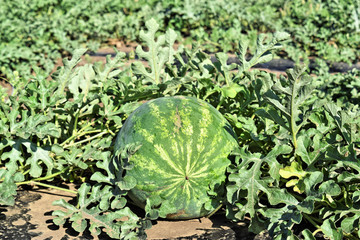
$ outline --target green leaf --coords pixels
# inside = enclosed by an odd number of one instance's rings
[[[85,162],[84,164],[82,157],[83,153],[81,149],[75,147],[71,147],[69,151],[63,151],[57,156],[62,156],[66,162],[66,164],[79,167],[79,168],[84,169],[84,170],[88,168],[88,166]]]
[[[304,240],[316,240],[316,239],[313,235],[311,231],[308,229],[306,229],[302,231],[302,235],[304,236]]]
[[[313,102],[312,93],[315,87],[311,82],[311,78],[305,74],[306,67],[300,67],[296,66],[293,70],[291,69],[287,71],[287,83],[283,80],[276,81],[272,87],[272,89],[267,91],[264,95],[264,99],[280,111],[282,116],[287,124],[286,130],[287,128],[289,130],[292,137],[292,142],[296,150],[298,147],[297,135],[302,126],[306,124],[311,113],[312,109],[309,105]],[[284,125],[284,121],[278,121],[278,118],[273,118],[278,124],[282,126]]]
[[[296,154],[301,157],[302,160],[309,166],[314,164],[320,159],[324,156],[326,151],[331,144],[326,141],[321,133],[317,132],[312,132],[310,131],[315,129],[310,129],[309,131],[303,132],[300,133],[297,139],[297,144],[298,148],[296,150]]]
[[[233,63],[229,65],[227,64],[228,56],[226,53],[216,53],[215,56],[218,61],[219,62],[215,62],[214,65],[216,68],[223,76],[227,85],[231,84],[230,83],[230,72],[237,68],[237,65]],[[236,83],[235,86],[237,85],[238,86]],[[232,97],[233,98],[236,96]],[[236,90],[235,88],[234,90]]]
[[[277,111],[273,109],[270,109],[266,111],[265,109],[258,109],[256,112],[257,115],[261,117],[266,118],[276,123],[287,130],[290,131],[290,129],[288,125],[287,125],[285,121]]]
[[[340,186],[333,180],[327,180],[329,181],[322,182],[319,187],[319,192],[331,196],[336,196],[340,195],[342,191]]]
[[[81,57],[88,50],[83,48],[84,49],[78,49],[73,52],[71,60],[69,60],[65,58],[63,60],[64,67],[59,69],[59,70],[56,74],[57,81],[59,81],[59,86],[54,95],[62,95],[64,92],[66,86],[68,86],[69,81],[76,76],[76,71],[74,72],[73,70],[77,64],[81,61]]]
[[[302,219],[302,214],[295,207],[290,205],[291,206],[286,206],[282,208],[273,208],[265,210],[264,215],[270,219],[270,223],[268,227],[269,232],[273,239],[296,239],[296,238],[292,230],[292,225],[301,223]]]
[[[337,168],[341,167],[346,166],[356,170],[356,171],[360,172],[360,160],[357,156],[357,153],[355,149],[353,144],[349,144],[346,148],[341,150],[341,149],[334,146],[332,146],[327,149],[326,156],[328,159],[338,161]]]
[[[235,98],[238,93],[243,89],[242,87],[235,83],[230,84],[229,86],[225,86],[221,88],[221,91],[224,97],[226,97]]]
[[[46,123],[46,124],[38,126],[37,125],[36,132],[35,132],[37,136],[41,139],[43,139],[49,136],[55,137],[56,138],[60,138],[61,134],[61,129],[53,123]]]
[[[281,169],[280,169],[279,173],[282,177],[287,179],[292,177],[294,176],[300,179],[301,179],[307,175],[307,172],[303,170],[301,166],[298,162],[294,161],[295,162],[292,162],[290,166],[287,166]]]
[[[121,200],[119,193],[115,191],[109,186],[102,186],[101,184],[97,184],[92,187],[88,184],[82,184],[78,191],[79,195],[78,202],[79,208],[76,208],[70,204],[61,199],[54,202],[53,205],[65,207],[65,211],[60,210],[52,212],[54,217],[55,215],[54,223],[59,225],[64,223],[68,219],[72,222],[72,226],[77,232],[82,232],[88,227],[87,220],[89,223],[89,229],[92,234],[97,235],[101,234],[101,229],[105,228],[108,235],[113,238],[122,239],[131,239],[137,237],[144,237],[144,228],[149,226],[147,222],[141,222],[140,218],[127,207],[116,209],[110,209],[104,205],[104,202],[110,202],[110,199],[115,196],[117,200],[123,203],[119,206],[124,206],[125,199]],[[102,202],[103,208],[96,204]]]
[[[321,226],[322,231],[325,235],[327,237],[331,239],[332,240],[342,240],[343,238],[343,234],[341,229],[336,227],[333,221],[329,219],[326,219]]]
[[[278,43],[287,39],[291,36],[287,33],[283,32],[278,32],[272,35],[272,39],[266,43],[265,41],[266,35],[264,34],[259,34],[257,40],[257,44],[255,53],[251,60],[247,61],[246,57],[248,45],[249,44],[248,40],[240,41],[239,44],[239,53],[236,54],[241,64],[239,68],[239,74],[242,74],[243,72],[247,72],[250,68],[259,63],[269,62],[272,58],[272,55],[268,53],[281,47]]]
[[[100,172],[100,171],[96,172],[91,176],[90,180],[100,182],[98,183],[103,183],[114,184],[120,182],[122,177],[123,171],[120,167],[120,166],[117,161],[119,159],[112,159],[109,152],[104,152],[101,154],[102,158],[98,161],[96,162],[96,166],[101,169],[105,170],[107,176]]]
[[[352,233],[359,225],[360,214],[358,213],[351,217],[348,216],[341,221],[341,229],[346,233]]]
[[[10,133],[14,135],[20,133],[21,131],[20,129],[25,125],[26,121],[27,120],[23,120],[19,122],[18,123],[17,118],[20,114],[20,113],[18,110],[18,104],[14,104],[13,108],[7,116],[9,121],[10,129]]]
[[[318,184],[322,182],[324,178],[324,174],[323,173],[319,171],[315,171],[311,172],[309,171],[307,176],[304,180],[305,187],[305,191],[307,195],[319,195],[319,192],[317,191],[316,190]],[[320,194],[322,194],[321,192]]]
[[[352,143],[353,141],[351,138],[352,135],[351,135],[349,130],[346,128],[346,124],[348,123],[350,119],[348,115],[343,111],[341,111],[341,108],[335,105],[337,104],[330,102],[325,105],[325,108],[330,114],[335,121],[338,128],[348,144]]]
[[[135,178],[131,176],[126,176],[125,174],[125,178],[124,176],[121,181],[117,182],[117,184],[121,190],[130,190],[135,187],[137,182]]]
[[[238,199],[238,195],[241,190],[247,190],[246,199],[246,203],[239,210],[239,218],[241,219],[245,213],[249,213],[252,218],[255,214],[255,210],[258,204],[258,193],[263,192],[266,194],[271,205],[275,205],[281,203],[296,205],[297,201],[292,195],[288,194],[285,190],[269,186],[273,185],[277,186],[278,170],[280,169],[280,165],[276,159],[279,155],[287,154],[291,152],[291,147],[284,145],[280,146],[275,146],[272,151],[265,156],[262,156],[258,153],[253,154],[246,152],[243,147],[239,153],[241,161],[234,172],[229,175],[229,179],[230,183],[227,187],[227,198],[229,202],[233,204],[242,199]],[[264,163],[269,164],[271,177],[261,177],[261,167]]]
[[[51,119],[51,117],[43,115],[44,114],[38,114],[36,115],[31,115],[30,117],[21,119],[26,123],[26,124],[23,129],[23,130],[27,132],[27,136],[29,136],[32,134],[37,134],[37,129],[38,131],[39,127],[38,125],[45,123]],[[41,135],[40,133],[38,136]]]
[[[147,44],[149,50],[145,52],[140,44],[136,49],[136,52],[140,58],[146,59],[150,67],[150,71],[147,70],[144,65],[140,62],[133,62],[132,67],[134,73],[142,75],[144,78],[145,82],[149,82],[155,84],[163,83],[167,81],[167,76],[163,77],[165,63],[171,64],[174,60],[174,56],[175,52],[173,49],[173,45],[176,39],[177,35],[172,29],[167,30],[166,34],[158,36],[157,40],[155,40],[155,35],[159,28],[159,24],[153,19],[151,19],[145,23],[148,30],[148,32],[140,31],[140,39]]]
[[[24,181],[24,175],[18,172],[16,173],[3,169],[0,168],[0,205],[8,205],[13,206],[15,202],[15,197],[17,193],[16,190],[17,190],[17,186],[15,182],[19,182]]]
[[[24,159],[21,146],[22,142],[22,141],[18,139],[19,140],[13,141],[8,141],[6,144],[7,146],[11,146],[11,150],[8,152],[6,152],[1,155],[1,159],[4,160],[9,159],[9,160],[5,165],[8,170],[12,173],[16,172],[17,171],[19,167],[18,163],[22,164],[24,161]]]
[[[83,97],[82,101],[85,102],[89,93],[92,89],[94,84],[93,81],[95,77],[95,73],[92,66],[88,64],[78,68],[77,69],[74,73],[76,74],[69,81],[68,86],[71,93],[73,93],[75,100],[79,97],[81,91],[81,96],[84,96]]]
[[[355,232],[358,231],[358,227],[360,222],[360,212],[359,207],[360,191],[356,190],[353,194],[350,201],[352,206],[346,209],[339,209],[334,211],[333,213],[335,213],[338,218],[342,218],[338,221],[342,221],[340,225],[342,230],[346,233],[350,234]]]
[[[122,70],[118,68],[124,66],[122,62],[126,54],[122,52],[118,52],[115,48],[116,54],[114,58],[111,58],[111,55],[107,55],[106,58],[106,64],[100,68],[100,67],[95,65],[94,68],[95,73],[96,73],[95,77],[97,82],[105,84],[107,79],[110,79],[118,75]]]
[[[160,217],[165,219],[167,215],[172,213],[176,213],[177,209],[174,204],[175,203],[172,203],[168,200],[163,199],[159,196],[155,196],[148,198],[146,201],[145,210],[147,219],[154,220],[158,219]]]
[[[43,172],[43,169],[42,164],[43,162],[46,166],[47,170],[46,176],[51,174],[54,166],[54,161],[49,157],[50,152],[47,150],[43,148],[37,146],[33,143],[29,141],[23,141],[22,143],[26,148],[28,153],[32,154],[31,155],[26,161],[26,165],[30,165],[30,172],[29,172],[31,176],[36,178],[41,176]]]

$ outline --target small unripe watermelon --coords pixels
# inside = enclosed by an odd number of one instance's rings
[[[125,175],[135,177],[137,184],[129,193],[130,198],[139,206],[144,208],[146,199],[157,195],[172,205],[171,212],[166,213],[166,217],[170,219],[186,219],[202,217],[210,213],[220,205],[224,194],[225,172],[230,163],[228,156],[238,145],[234,132],[225,118],[212,106],[204,101],[192,97],[176,96],[174,97],[163,97],[146,102],[134,111],[125,122],[116,139],[115,150],[119,150],[130,144],[141,143],[140,147],[134,154],[129,157],[128,161],[133,164],[133,168],[127,171]]]

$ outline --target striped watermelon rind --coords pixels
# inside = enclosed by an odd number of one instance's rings
[[[202,217],[212,212],[220,205],[224,195],[225,170],[231,163],[228,156],[238,145],[234,132],[225,118],[212,106],[204,101],[191,97],[176,96],[172,97],[163,97],[146,102],[134,111],[125,122],[117,137],[114,148],[118,152],[130,144],[140,144],[139,149],[128,158],[128,162],[134,165],[125,175],[136,179],[136,186],[130,190],[129,195],[136,205],[144,208],[149,199],[158,199],[154,202],[162,201],[164,206],[161,216],[171,219],[186,219]],[[219,194],[213,195],[214,192]]]

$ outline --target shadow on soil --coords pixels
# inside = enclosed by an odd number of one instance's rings
[[[39,206],[43,208],[42,216],[48,218],[44,223],[42,230],[39,230],[39,224],[34,224],[33,218],[37,218],[29,213],[30,212],[29,203],[35,203],[42,198],[42,194],[32,191],[18,191],[14,206],[4,206],[0,205],[0,239],[23,240],[41,239],[46,240],[54,240],[56,239],[67,240],[71,239],[86,240],[94,239],[88,230],[81,234],[77,232],[71,227],[71,223],[67,222],[62,226],[55,225],[50,218],[53,211],[46,206]],[[191,240],[195,239],[206,240],[251,240],[255,239],[258,240],[271,239],[266,236],[260,237],[247,231],[247,224],[241,225],[236,224],[229,221],[222,215],[216,215],[210,218],[212,225],[212,229],[199,229],[204,233],[185,237],[170,238],[176,240]],[[97,237],[101,240],[113,240],[103,233]],[[48,231],[48,233],[44,235],[43,231]],[[153,224],[156,225],[158,221],[154,221]],[[61,227],[63,231],[59,231]],[[49,236],[57,236],[55,237],[47,237]]]
[[[13,206],[4,206],[0,205],[0,239],[23,240],[31,239],[42,234],[31,231],[36,229],[36,225],[35,225],[30,222],[31,216],[27,213],[31,210],[28,207],[30,202],[36,201],[41,198],[40,194],[31,194],[25,191],[21,191],[16,198],[15,205]]]

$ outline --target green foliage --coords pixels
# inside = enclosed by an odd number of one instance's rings
[[[75,50],[71,60],[64,59],[64,66],[58,68],[49,81],[47,70],[33,67],[34,74],[30,79],[14,73],[7,76],[16,88],[14,94],[6,101],[0,101],[0,204],[13,205],[17,186],[31,183],[54,188],[60,182],[75,182],[79,188],[76,192],[78,201],[75,206],[62,200],[53,203],[65,209],[54,212],[54,222],[59,225],[69,220],[75,230],[81,232],[88,228],[93,235],[99,235],[102,231],[115,238],[124,239],[146,238],[145,231],[151,225],[150,221],[162,216],[172,204],[158,199],[148,199],[144,216],[137,215],[131,210],[127,193],[136,185],[136,179],[127,176],[126,171],[134,167],[127,162],[127,157],[140,147],[136,144],[127,146],[120,152],[112,153],[115,136],[130,113],[145,101],[159,97],[178,95],[191,96],[205,100],[214,106],[229,120],[237,135],[240,148],[230,156],[233,161],[227,170],[226,199],[223,203],[227,217],[235,221],[249,217],[251,221],[250,231],[257,232],[267,229],[274,239],[314,239],[318,232],[331,239],[354,239],[359,237],[359,199],[360,111],[358,105],[358,71],[328,77],[326,70],[318,68],[318,77],[309,77],[306,73],[306,67],[297,67],[287,72],[287,76],[278,77],[274,74],[250,69],[256,63],[270,60],[273,52],[284,42],[285,34],[276,33],[271,37],[260,36],[257,41],[256,49],[250,49],[254,54],[252,60],[244,57],[248,50],[246,41],[240,41],[237,56],[243,65],[228,64],[226,53],[217,53],[215,64],[199,46],[194,44],[192,50],[182,47],[174,49],[175,33],[169,30],[162,34],[160,21],[151,20],[146,23],[147,30],[141,30],[141,37],[148,48],[139,47],[138,54],[150,64],[135,63],[131,66],[125,65],[125,54],[118,52],[114,58],[107,57],[107,64],[77,66],[86,49]],[[191,2],[185,1],[187,8],[181,10],[189,22],[196,24],[199,15],[189,14],[203,8],[191,8]],[[64,8],[71,8],[75,3],[71,1],[61,3]],[[75,8],[71,10],[79,15],[89,13]],[[31,7],[38,9],[43,7],[36,0]],[[115,5],[107,2],[108,9],[116,9]],[[52,17],[60,15],[54,6]],[[14,14],[20,14],[21,10],[14,9]],[[84,25],[79,17],[78,22],[85,29]],[[296,11],[294,7],[283,11]],[[324,8],[329,3],[324,3],[319,9]],[[47,2],[44,7],[56,2]],[[40,10],[29,14],[40,14]],[[167,23],[175,25],[176,21]]]
[[[30,77],[34,70],[34,66],[38,66],[49,74],[54,67],[54,63],[61,57],[72,55],[74,50],[80,48],[87,48],[94,52],[102,45],[109,44],[109,39],[118,39],[126,41],[142,40],[147,35],[140,32],[148,19],[155,18],[161,30],[174,29],[168,39],[171,45],[176,31],[179,40],[184,43],[191,43],[195,41],[203,45],[207,51],[216,52],[235,52],[239,50],[238,41],[249,40],[249,53],[254,55],[255,51],[260,49],[256,47],[257,34],[264,33],[269,38],[273,32],[287,31],[291,36],[291,40],[287,41],[285,51],[281,54],[297,61],[302,60],[307,61],[307,56],[315,56],[329,62],[339,61],[346,62],[355,62],[359,57],[359,6],[359,1],[342,0],[325,2],[320,0],[294,1],[276,0],[266,1],[250,0],[211,1],[199,0],[195,1],[155,0],[148,1],[142,0],[134,1],[126,0],[82,1],[68,0],[64,1],[56,0],[48,1],[36,0],[23,2],[19,0],[0,0],[0,75],[9,79],[14,74],[20,73],[21,76]],[[156,73],[161,67],[161,59],[160,62],[149,61],[150,65],[154,64],[150,75],[156,78],[160,76]],[[139,49],[139,54],[145,54]]]
[[[282,189],[277,188],[278,182],[280,178],[279,171],[281,166],[276,159],[279,155],[291,153],[291,147],[285,145],[275,147],[267,156],[261,156],[261,153],[252,154],[242,149],[239,151],[239,157],[242,161],[235,165],[237,166],[230,170],[229,180],[231,184],[227,186],[227,194],[228,200],[231,205],[235,204],[239,209],[234,218],[242,219],[248,213],[251,217],[255,217],[255,208],[258,208],[259,202],[258,195],[260,191],[266,194],[271,205],[276,205],[280,203],[284,203],[288,205],[293,205],[297,204],[297,200]],[[261,169],[264,165],[268,165],[268,176],[263,178]],[[245,197],[247,201],[246,204],[237,203],[239,196]]]
[[[89,230],[93,235],[100,235],[102,228],[106,229],[106,232],[110,237],[120,239],[136,239],[143,238],[145,228],[148,223],[142,222],[138,216],[132,212],[129,208],[125,206],[127,202],[125,198],[122,195],[126,192],[119,193],[110,186],[103,186],[100,184],[95,184],[94,186],[84,183],[78,190],[79,197],[78,202],[79,207],[76,207],[66,202],[62,199],[54,202],[53,205],[65,207],[66,211],[57,210],[53,212],[55,225],[63,225],[68,217],[72,223],[73,229],[79,232],[83,232],[88,226],[87,220],[90,223]]]
[[[0,22],[2,23],[0,27],[0,59],[1,73],[10,76],[13,70],[17,70],[23,76],[27,77],[31,74],[32,66],[41,66],[48,74],[54,68],[54,64],[57,59],[65,54],[73,53],[74,50],[83,47],[88,48],[93,51],[97,50],[101,43],[105,43],[110,38],[119,38],[133,41],[138,34],[140,27],[145,20],[160,13],[160,9],[154,9],[150,7],[156,5],[155,1],[107,1],[96,2],[90,1],[80,2],[72,0],[63,1],[55,0],[45,2],[41,0],[31,1],[18,1],[0,0]]]
[[[276,239],[295,238],[294,225],[305,226],[308,222],[332,239],[341,239],[345,236],[351,238],[355,228],[348,227],[345,234],[340,226],[345,226],[348,222],[357,221],[357,217],[347,211],[353,203],[348,196],[357,193],[357,183],[348,188],[349,180],[344,175],[351,177],[354,173],[359,171],[358,163],[359,159],[358,141],[360,136],[358,115],[359,111],[357,107],[353,106],[345,111],[334,103],[316,97],[317,91],[312,79],[304,73],[305,68],[296,68],[287,72],[287,78],[273,78],[262,86],[264,90],[258,89],[257,100],[262,105],[255,113],[258,118],[257,128],[253,128],[252,136],[258,136],[254,140],[260,142],[259,139],[270,139],[273,143],[270,149],[262,149],[265,155],[261,159],[272,156],[276,153],[275,164],[268,163],[260,168],[259,154],[256,149],[247,148],[255,153],[241,154],[238,162],[228,180],[235,182],[228,186],[228,200],[231,204],[228,210],[236,219],[243,219],[245,214],[249,213],[252,218],[252,229],[256,230],[266,225],[271,235]],[[276,202],[269,192],[274,194],[280,190],[285,191]],[[262,178],[269,181],[266,185],[252,184],[251,175],[257,184]],[[277,149],[291,145],[291,149],[283,153]],[[286,202],[288,193],[296,201]],[[282,166],[275,171],[277,175],[272,174],[273,166]],[[278,203],[286,203],[284,207],[278,208]],[[275,131],[270,126],[275,123]],[[277,189],[269,191],[268,187]],[[249,159],[254,163],[250,166]],[[237,192],[237,198],[232,194]],[[304,229],[303,234],[309,234]],[[253,174],[247,175],[252,170]],[[271,130],[268,134],[267,129]]]

